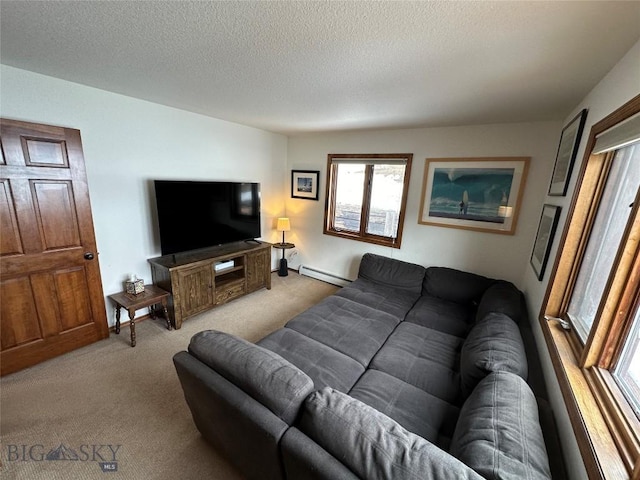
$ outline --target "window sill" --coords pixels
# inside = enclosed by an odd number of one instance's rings
[[[571,345],[569,335],[556,324],[549,324],[544,318],[541,322],[542,328],[554,368],[569,415],[577,441],[589,478],[593,480],[623,480],[631,478],[595,397],[589,385],[586,372],[580,368]]]
[[[396,238],[396,241],[387,237],[383,237],[371,235],[365,236],[355,233],[347,231],[340,231],[329,229],[325,229],[323,233],[329,235],[363,242],[395,248],[400,249],[400,240]]]

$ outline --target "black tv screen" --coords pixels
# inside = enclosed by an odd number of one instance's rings
[[[255,183],[184,181],[154,180],[162,255],[188,251],[239,241],[261,237],[260,210],[260,185]]]

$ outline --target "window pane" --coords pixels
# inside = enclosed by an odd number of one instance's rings
[[[371,202],[366,232],[370,234],[378,235],[393,238],[397,238],[398,224],[402,202],[403,184],[405,169],[405,165],[374,165],[373,176],[371,190]]]
[[[614,377],[636,414],[640,419],[640,308],[636,313],[633,326],[628,336],[620,359],[617,366],[612,372]]]
[[[569,314],[580,337],[586,341],[597,311],[631,211],[630,207],[636,197],[640,183],[640,144],[635,144],[617,151],[614,158],[612,167],[599,208],[568,309]]]
[[[337,173],[337,182],[335,198],[335,204],[334,227],[337,230],[345,230],[355,232],[360,232],[361,216],[364,184],[365,164],[345,164],[336,165]]]

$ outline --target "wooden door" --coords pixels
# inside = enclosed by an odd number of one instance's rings
[[[214,301],[213,264],[207,264],[193,267],[181,268],[178,272],[178,285],[173,288],[179,290],[179,302],[181,314],[180,318],[182,319],[200,312],[214,305]],[[176,319],[176,329],[180,328]]]
[[[78,348],[108,336],[108,329],[80,135],[78,130],[0,119],[0,373],[4,375]]]

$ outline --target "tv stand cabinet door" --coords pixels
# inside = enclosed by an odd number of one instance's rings
[[[180,268],[176,273],[173,287],[174,295],[174,304],[176,329],[180,328],[183,319],[210,308],[214,306],[214,298],[213,265],[207,264],[208,265]]]
[[[270,290],[271,286],[271,250],[269,246],[256,252],[247,253],[246,270],[246,276],[247,294],[265,287]]]

